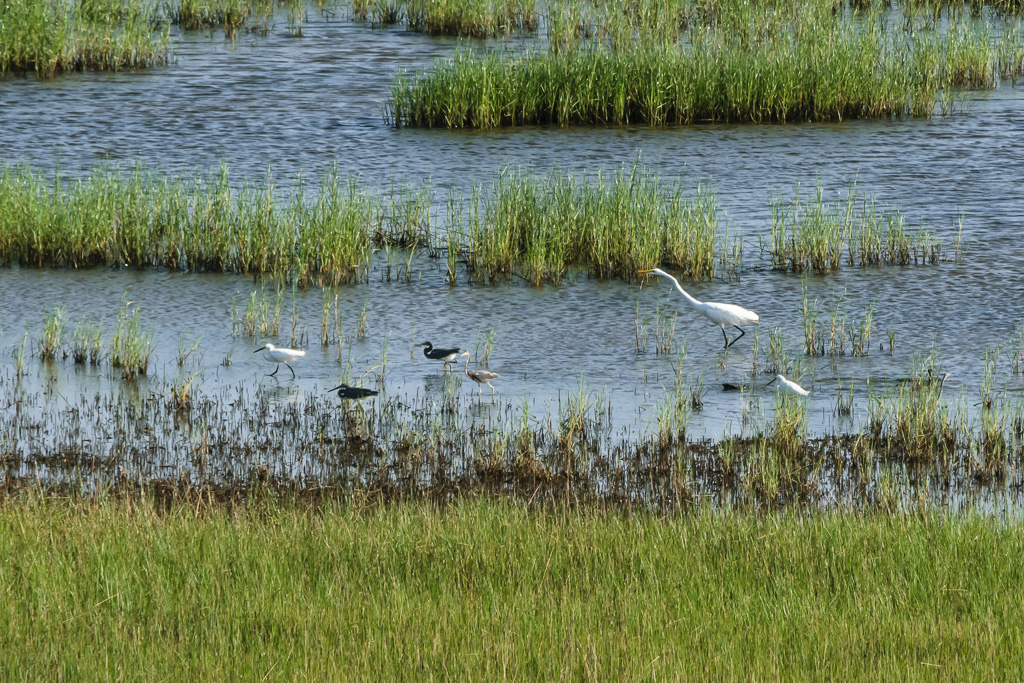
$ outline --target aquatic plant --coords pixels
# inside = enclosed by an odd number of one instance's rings
[[[102,327],[100,323],[91,319],[83,318],[75,326],[71,334],[70,353],[74,364],[84,364],[88,361],[92,365],[98,365],[101,359],[102,349]]]
[[[931,116],[943,90],[956,87],[991,88],[1002,78],[1014,78],[1022,69],[1011,31],[992,30],[985,23],[952,18],[945,31],[911,33],[880,10],[863,19],[838,9],[835,4],[811,1],[794,4],[790,9],[723,3],[723,12],[693,26],[680,44],[658,38],[646,41],[626,23],[624,45],[592,44],[585,49],[567,49],[567,32],[587,30],[557,22],[564,34],[552,42],[553,51],[531,49],[519,54],[462,52],[422,73],[400,73],[393,83],[386,113],[393,126],[483,129],[534,124],[676,125],[710,121],[729,122],[808,121]]]
[[[38,356],[45,361],[51,361],[57,358],[62,352],[65,325],[63,307],[55,306],[51,311],[46,313],[44,317],[43,334],[38,346]],[[67,357],[67,351],[63,351],[63,358]]]
[[[376,26],[387,26],[403,22],[410,30],[435,35],[451,35],[483,38],[519,31],[536,30],[538,23],[536,0],[352,0],[353,17]]]
[[[279,331],[283,306],[284,287],[276,286],[274,294],[268,295],[267,287],[264,285],[252,291],[247,299],[245,310],[241,317],[233,319],[232,324],[233,333],[249,338],[266,337],[276,337]]]
[[[476,278],[490,281],[515,274],[522,263],[522,276],[531,283],[559,282],[570,267],[586,267],[600,278],[617,277],[633,279],[637,271],[660,265],[675,267],[685,279],[710,279],[723,259],[725,237],[719,233],[715,195],[704,186],[698,185],[695,192],[687,195],[680,186],[666,186],[656,177],[637,165],[609,176],[601,172],[590,180],[553,172],[545,178],[506,169],[485,193],[480,191],[469,215],[468,266]]]
[[[762,239],[762,251],[768,251],[773,268],[784,271],[825,273],[837,270],[844,261],[851,266],[903,265],[937,263],[941,256],[941,242],[936,240],[923,228],[910,232],[905,227],[905,216],[899,211],[879,214],[872,198],[860,195],[855,185],[849,188],[845,199],[835,204],[825,201],[823,188],[819,183],[813,198],[807,202],[802,201],[799,184],[788,202],[780,198],[771,200],[772,226],[769,240]]]
[[[140,0],[55,0],[51,2],[39,2],[35,0],[6,0],[0,20],[0,75],[32,73],[41,78],[48,78],[71,70],[114,70],[146,67],[164,63],[169,59],[167,33],[157,27],[151,4]]]
[[[110,360],[112,367],[119,369],[124,379],[133,379],[147,374],[153,350],[152,343],[152,331],[143,329],[139,308],[131,301],[123,301],[117,318],[116,329],[110,344]]]

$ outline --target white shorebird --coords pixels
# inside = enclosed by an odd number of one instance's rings
[[[464,351],[460,356],[466,356],[466,360],[465,373],[468,377],[479,385],[487,384],[490,388],[493,396],[494,392],[494,388],[490,383],[494,380],[500,378],[499,374],[491,371],[479,369],[471,370],[468,367],[470,360],[470,351]],[[478,395],[482,390],[482,386],[478,386]]]
[[[777,381],[779,382],[779,390],[790,394],[802,396],[808,396],[809,392],[798,384],[786,378],[783,375],[779,374],[768,383],[768,386]]]
[[[690,305],[699,313],[717,325],[721,327],[725,341],[725,348],[727,349],[742,337],[746,332],[737,325],[758,322],[760,317],[754,312],[734,304],[710,302],[702,302],[694,298],[683,289],[676,278],[657,268],[639,271],[639,274],[651,273],[671,280]],[[732,326],[739,330],[740,334],[730,342],[725,330],[726,326]]]
[[[306,355],[305,351],[286,348],[280,348],[268,343],[253,352],[254,353],[263,352],[263,356],[266,360],[276,364],[282,364],[289,368],[294,379],[295,374],[289,363],[298,360]],[[272,376],[276,375],[280,367],[280,365],[273,372],[267,376]]]

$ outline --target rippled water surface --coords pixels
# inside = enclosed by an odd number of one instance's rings
[[[618,168],[638,158],[660,175],[708,182],[715,191],[730,232],[745,239],[745,268],[738,278],[689,285],[697,298],[740,303],[760,313],[761,363],[769,329],[780,325],[791,353],[802,349],[801,279],[765,269],[757,239],[769,229],[771,197],[820,182],[829,198],[843,196],[850,183],[952,244],[961,212],[968,249],[962,262],[900,268],[850,269],[808,280],[810,295],[825,309],[840,295],[849,318],[859,318],[873,301],[876,306],[873,348],[868,358],[802,359],[802,383],[811,390],[810,413],[817,430],[831,429],[838,383],[855,386],[859,421],[869,390],[880,391],[907,374],[913,355],[935,349],[952,375],[948,389],[975,403],[986,350],[1006,343],[1024,313],[1022,229],[1024,225],[1024,86],[968,95],[969,112],[949,119],[777,125],[708,125],[664,130],[643,128],[532,128],[483,132],[394,129],[382,117],[391,79],[399,69],[419,69],[469,43],[313,16],[300,37],[288,36],[282,21],[266,37],[242,36],[231,44],[220,33],[176,36],[173,64],[141,73],[73,74],[50,81],[14,78],[0,81],[0,159],[78,174],[103,161],[137,162],[172,173],[190,174],[226,162],[236,177],[261,177],[270,166],[278,179],[333,167],[359,174],[368,186],[430,177],[439,190],[487,181],[507,163],[545,172],[554,165],[575,173]],[[243,277],[152,272],[0,270],[0,367],[13,365],[12,350],[27,330],[38,337],[45,308],[63,303],[70,324],[87,315],[104,319],[109,334],[126,289],[154,332],[157,377],[174,376],[179,337],[200,338],[202,388],[280,381],[290,397],[333,386],[346,370],[367,385],[376,379],[386,343],[385,385],[390,393],[427,394],[440,390],[440,370],[411,346],[425,339],[477,351],[492,328],[496,339],[489,366],[500,373],[498,401],[529,401],[552,412],[583,377],[591,390],[607,392],[617,428],[644,429],[653,423],[656,404],[676,382],[677,355],[635,352],[636,317],[653,318],[656,307],[678,307],[677,339],[685,343],[682,374],[688,384],[704,379],[704,409],[693,416],[694,430],[712,435],[739,430],[745,416],[771,410],[765,375],[751,376],[754,329],[725,355],[719,330],[689,312],[665,280],[639,285],[596,281],[580,275],[557,287],[447,285],[437,263],[425,257],[414,260],[414,282],[382,282],[379,269],[367,284],[340,289],[347,342],[339,365],[336,348],[319,347],[321,291],[287,292],[281,342],[288,343],[292,312],[309,339],[294,382],[286,371],[269,380],[251,341],[231,334],[232,301],[242,308],[255,283]],[[108,371],[31,364],[30,377],[69,393],[117,382]],[[1012,393],[1024,386],[1009,370],[1004,348],[995,385]],[[367,335],[354,339],[355,320],[366,305]],[[745,394],[721,392],[720,381],[752,385]],[[894,354],[888,351],[888,332],[897,334]]]

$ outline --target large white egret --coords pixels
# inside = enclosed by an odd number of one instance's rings
[[[756,313],[740,306],[733,304],[710,302],[702,302],[694,298],[683,289],[676,278],[657,268],[639,271],[639,275],[650,273],[670,279],[692,308],[715,324],[721,327],[725,341],[725,348],[728,349],[746,333],[738,325],[748,323],[754,323],[759,321],[759,317]],[[725,330],[726,326],[732,326],[739,330],[740,334],[730,342]]]
[[[468,377],[479,385],[487,384],[490,388],[493,396],[494,392],[494,388],[490,383],[501,376],[497,373],[480,369],[470,370],[468,366],[470,361],[470,351],[465,351],[459,356],[466,356],[466,360],[465,373]],[[482,386],[478,386],[478,395],[482,390]]]
[[[280,348],[268,343],[253,352],[254,353],[263,352],[263,357],[268,361],[277,364],[283,364],[291,371],[293,378],[295,377],[294,371],[289,364],[305,356],[305,351],[286,348]],[[276,375],[280,367],[280,365],[273,372],[267,376],[272,376]]]
[[[786,378],[783,375],[779,374],[767,384],[770,385],[777,381],[779,382],[779,390],[790,394],[802,396],[808,396],[809,392],[798,384]]]

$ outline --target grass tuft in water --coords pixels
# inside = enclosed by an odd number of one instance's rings
[[[63,348],[65,325],[63,307],[55,306],[52,310],[44,315],[43,333],[39,343],[37,352],[41,360],[52,361],[62,354],[63,359],[67,357],[67,350]]]
[[[133,379],[147,374],[153,350],[152,343],[152,331],[143,329],[139,314],[139,308],[131,301],[123,301],[118,315],[115,333],[111,341],[110,358],[111,365],[120,371],[124,379]]]
[[[851,186],[845,199],[834,204],[825,201],[823,187],[818,185],[815,195],[809,202],[802,201],[799,185],[789,202],[780,198],[771,201],[772,227],[767,249],[773,268],[784,271],[826,273],[839,269],[844,261],[851,266],[903,265],[937,263],[941,257],[941,244],[924,229],[909,231],[905,226],[905,216],[899,211],[879,213],[873,199],[859,195],[855,186]]]

